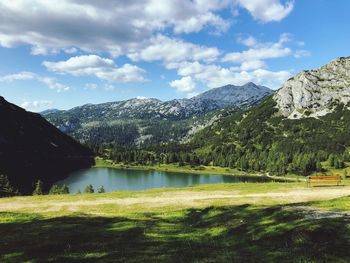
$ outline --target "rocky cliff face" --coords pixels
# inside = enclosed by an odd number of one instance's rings
[[[306,117],[316,117],[325,115],[333,110],[337,105],[342,104],[349,106],[350,98],[350,57],[345,58],[339,58],[318,69],[314,70],[303,71],[287,81],[278,92],[274,95],[274,99],[276,102],[280,112],[282,115],[291,119],[296,119]]]

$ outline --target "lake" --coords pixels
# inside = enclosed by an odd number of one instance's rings
[[[250,176],[233,176],[209,174],[200,174],[180,173],[156,171],[152,170],[127,170],[108,168],[89,168],[91,169],[81,170],[73,173],[67,178],[56,183],[60,186],[66,184],[69,188],[71,193],[76,193],[79,189],[82,193],[84,189],[89,183],[93,186],[95,190],[102,185],[106,192],[121,190],[128,190],[132,191],[137,190],[144,190],[153,188],[174,187],[184,187],[193,185],[204,184],[227,183],[252,182],[268,182],[272,180],[266,177]]]

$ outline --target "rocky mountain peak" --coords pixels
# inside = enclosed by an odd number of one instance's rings
[[[214,102],[222,108],[227,107],[232,105],[241,106],[245,104],[249,104],[253,102],[253,101],[257,101],[273,93],[273,91],[266,87],[257,85],[251,82],[250,82],[242,86],[226,85],[218,88],[212,89],[197,96],[191,99],[196,100],[205,100]]]
[[[350,57],[341,57],[343,58],[338,58],[326,65],[318,69],[303,71],[287,81],[278,92],[274,95],[274,99],[276,102],[280,112],[284,116],[292,119],[296,119],[306,117],[316,117],[325,115],[333,110],[335,107],[341,103],[347,105],[350,101]]]

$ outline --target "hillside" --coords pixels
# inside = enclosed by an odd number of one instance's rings
[[[350,86],[347,78],[350,73],[350,58],[340,58],[317,70],[302,72],[286,82],[282,88],[273,96],[266,99],[259,105],[247,111],[236,113],[221,119],[197,134],[192,142],[195,150],[202,160],[206,159],[218,165],[238,167],[244,170],[261,170],[279,174],[284,174],[290,172],[306,175],[314,171],[322,172],[321,162],[331,158],[331,165],[344,167],[344,161],[349,161],[350,137],[350,112],[348,106],[349,98],[343,94],[347,93]]]
[[[317,70],[304,71],[289,80],[272,96],[266,98],[260,103],[248,109],[234,110],[225,109],[221,111],[220,115],[207,126],[193,134],[188,143],[158,147],[147,147],[141,150],[134,150],[130,153],[116,150],[111,152],[107,157],[119,162],[142,164],[162,162],[195,165],[210,165],[236,168],[246,171],[256,171],[282,175],[289,173],[304,175],[308,175],[314,172],[326,172],[325,161],[330,167],[343,168],[350,159],[350,114],[348,98],[345,94],[350,86],[347,79],[350,74],[350,58],[339,58]],[[335,83],[332,87],[329,83]]]
[[[90,104],[78,107],[65,111],[44,112],[43,116],[62,131],[70,135],[81,142],[92,144],[111,144],[123,146],[138,146],[142,144],[155,144],[163,142],[188,140],[191,135],[209,124],[220,115],[220,110],[229,107],[233,109],[246,108],[252,106],[268,95],[272,94],[271,90],[265,87],[256,85],[251,82],[243,86],[237,86],[229,85],[210,90],[190,99],[177,99],[163,102],[156,99],[134,99],[123,101],[112,102],[94,105]]]
[[[58,179],[64,178],[68,172],[79,168],[88,167],[94,163],[91,151],[84,147],[74,140],[57,129],[38,114],[28,112],[17,106],[6,101],[4,98],[0,97],[0,117],[1,121],[0,132],[0,174],[7,175],[12,185],[17,188],[23,193],[31,193],[34,183],[40,178],[47,186]]]

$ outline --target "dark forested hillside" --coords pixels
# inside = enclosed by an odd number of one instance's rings
[[[65,177],[72,170],[91,166],[94,161],[91,151],[57,129],[38,114],[28,112],[17,106],[7,102],[4,98],[0,97],[0,118],[1,122],[0,131],[0,174],[6,175],[9,179],[11,185],[18,189],[23,193],[31,193],[33,185],[40,178],[47,186],[57,180]]]

